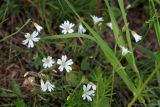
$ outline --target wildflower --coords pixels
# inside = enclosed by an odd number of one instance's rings
[[[86,30],[80,22],[78,29],[78,32],[81,33],[85,33],[86,31]]]
[[[28,33],[25,34],[25,37],[26,39],[22,41],[22,44],[25,45],[29,44],[28,45],[27,47],[29,48],[33,48],[34,47],[34,43],[32,42],[37,42],[41,39],[38,37],[36,36],[38,36],[38,32],[36,31],[35,30],[32,34]]]
[[[106,24],[108,25],[107,26],[112,30],[113,28],[112,27],[112,23],[110,22]]]
[[[91,16],[93,20],[94,24],[96,24],[103,21],[103,18],[102,17],[98,17],[94,15],[91,15]]]
[[[142,36],[138,35],[136,32],[132,31],[131,32],[131,33],[133,36],[136,42],[140,41],[142,38]]]
[[[120,47],[122,51],[122,56],[124,56],[128,53],[132,53],[128,50],[128,48],[123,47],[125,46],[120,46]]]
[[[39,33],[43,28],[41,26],[34,22],[35,23],[33,23]]]
[[[129,5],[127,5],[126,9],[130,9],[132,7],[130,3]]]
[[[57,64],[59,64],[60,65],[58,69],[62,72],[64,68],[65,68],[67,72],[69,72],[73,69],[70,67],[73,63],[72,59],[69,59],[67,62],[67,56],[66,55],[62,55],[61,59],[59,59],[57,60]]]
[[[71,23],[67,20],[68,21],[64,21],[64,23],[60,25],[61,30],[62,28],[62,33],[64,34],[69,33],[73,33],[75,31],[71,28],[73,28],[75,24]]]
[[[54,91],[55,86],[52,84],[47,80],[45,84],[44,82],[41,78],[41,88],[43,92],[44,90],[44,92],[48,90],[50,93],[53,89]]]
[[[46,57],[48,58],[43,58],[42,60],[44,68],[48,68],[46,67],[50,68],[55,62],[52,58],[51,56]]]
[[[93,90],[96,90],[96,85],[91,82],[89,82],[88,85],[90,85]]]
[[[96,92],[94,90],[90,90],[91,86],[89,85],[83,85],[83,96],[82,94],[83,100],[87,100],[86,99],[89,101],[92,101],[92,96],[96,95],[94,93]]]

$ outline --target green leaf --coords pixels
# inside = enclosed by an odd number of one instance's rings
[[[25,103],[24,103],[23,99],[17,98],[16,103],[16,107],[25,107]]]
[[[70,33],[72,34],[66,34],[56,35],[52,35],[41,38],[45,40],[46,38],[46,40],[49,39],[64,39],[71,38],[80,37],[89,39],[93,41],[94,41],[96,40],[92,37],[86,34],[74,33]]]
[[[77,84],[79,84],[82,78],[82,74],[83,76],[82,72],[78,71],[80,72],[74,71],[72,71],[66,74],[66,79],[69,85],[70,84],[72,86],[77,86]]]
[[[12,88],[15,93],[19,96],[21,96],[21,91],[19,86],[13,79],[12,81]]]
[[[88,58],[84,58],[81,63],[81,70],[89,70],[90,68],[90,64],[88,60]]]

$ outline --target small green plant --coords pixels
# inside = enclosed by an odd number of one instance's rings
[[[1,66],[12,63],[16,67],[8,66],[6,68],[7,73],[10,73],[10,68],[13,74],[5,77],[8,78],[12,78],[11,81],[4,85],[0,83],[0,106],[10,106],[23,107],[27,106],[40,107],[51,107],[55,106],[68,107],[123,107],[121,106],[128,107],[137,106],[141,107],[160,106],[160,90],[160,52],[159,48],[160,44],[159,6],[160,2],[157,0],[137,0],[133,1],[131,0],[129,5],[125,0],[110,1],[112,0],[91,0],[87,1],[77,0],[59,0],[55,1],[51,0],[25,0],[19,1],[3,0],[0,9],[0,28],[9,27],[13,19],[15,22],[17,27],[14,26],[16,30],[14,33],[8,33],[13,31],[13,29],[8,30],[6,34],[4,29],[0,30],[0,43],[2,43],[2,48],[0,45],[0,51],[2,54],[8,44],[12,45],[6,50],[9,50],[9,58]],[[130,24],[130,15],[140,5],[142,5],[146,15],[142,28],[135,28]],[[15,69],[19,70],[20,74],[19,79],[15,78]],[[157,48],[153,48],[151,40],[153,37]],[[149,35],[154,32],[154,36],[149,39]],[[96,9],[95,6],[101,8],[95,13]],[[131,17],[134,20],[140,20],[133,17]],[[5,80],[0,79],[0,82]],[[138,16],[138,11],[136,15]]]

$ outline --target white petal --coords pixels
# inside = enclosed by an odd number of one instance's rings
[[[66,62],[67,58],[67,56],[66,55],[62,55],[61,60],[62,58],[62,62]]]
[[[33,38],[37,36],[38,36],[39,33],[36,31],[35,30],[32,34]]]
[[[58,59],[57,62],[57,64],[61,65],[62,64],[62,60],[60,59]]]
[[[42,91],[46,91],[47,89],[47,87],[44,83],[42,79],[41,80],[41,87]]]
[[[66,30],[62,30],[62,33],[65,34],[68,32]]]
[[[43,57],[42,62],[46,62],[46,58],[44,58]]]
[[[25,36],[25,38],[28,38],[30,35],[30,33],[26,33]]]
[[[70,28],[74,27],[75,24],[71,23],[70,26]]]
[[[84,101],[86,99],[86,95],[84,94],[82,96]]]
[[[75,30],[71,29],[67,32],[69,33],[73,33],[74,31]]]
[[[43,63],[43,67],[46,68],[47,68],[48,65],[45,63]]]
[[[48,89],[51,93],[52,90],[54,90],[52,86],[52,84],[50,85],[48,85]]]
[[[87,89],[85,90],[90,90],[91,86],[92,85],[87,84]]]
[[[35,42],[37,42],[41,39],[37,37],[35,38],[33,38],[34,43]]]
[[[92,88],[94,90],[96,90],[96,85],[93,85]]]
[[[58,69],[62,72],[64,68],[63,66],[59,66],[59,68]]]
[[[27,38],[26,40],[24,40],[23,39],[22,44],[25,45],[29,42]]]
[[[48,68],[49,68],[53,65],[51,63],[48,63]]]
[[[92,98],[91,97],[87,95],[88,96],[86,96],[88,101],[92,101]]]
[[[73,69],[69,66],[65,66],[66,71],[69,72]]]
[[[60,25],[59,27],[63,29],[64,29],[64,26]]]
[[[54,90],[53,87],[54,89],[54,85],[53,85],[47,80],[45,84],[46,84],[48,91],[52,92],[50,91]]]
[[[86,85],[83,85],[83,90],[86,91],[87,89]]]
[[[67,61],[66,64],[67,65],[72,65],[73,63],[72,59],[71,59]]]
[[[110,22],[106,24],[108,25],[107,26],[112,30],[113,28],[112,27],[112,23]]]
[[[32,40],[29,40],[28,47],[29,48],[33,48],[34,46],[34,44]]]

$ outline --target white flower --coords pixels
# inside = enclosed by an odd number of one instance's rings
[[[136,42],[140,41],[142,38],[142,36],[138,35],[136,32],[132,31],[131,32],[131,33],[133,36]]]
[[[130,9],[132,7],[130,3],[129,5],[127,5],[126,9]]]
[[[50,93],[53,89],[54,91],[55,86],[52,84],[47,80],[45,84],[41,78],[41,88],[43,92],[44,90],[44,92],[48,90]]]
[[[42,60],[44,68],[48,68],[46,67],[50,68],[55,62],[52,58],[51,56],[46,57],[48,58],[43,58]]]
[[[83,85],[83,95],[82,96],[83,100],[86,100],[87,99],[88,101],[92,101],[92,96],[95,96],[94,92],[95,94],[95,91],[94,90],[90,90],[91,86],[89,85]]]
[[[61,30],[62,28],[62,33],[64,34],[69,33],[73,33],[75,31],[71,28],[73,28],[75,24],[71,23],[67,20],[68,21],[64,21],[64,23],[60,25]]]
[[[122,56],[124,56],[129,53],[131,53],[128,49],[128,48],[123,47],[125,46],[120,46],[120,47],[122,51]]]
[[[112,24],[110,21],[108,24],[107,22],[107,26],[112,30],[113,29]]]
[[[91,82],[89,82],[88,85],[90,85],[93,90],[96,90],[96,85]]]
[[[38,36],[38,32],[37,31],[35,31],[31,34],[30,33],[26,33],[25,36],[26,39],[22,41],[22,43],[23,45],[27,45],[28,48],[33,48],[34,47],[34,43],[33,42],[38,42],[41,39],[39,37],[37,37]],[[28,45],[27,44],[28,44]]]
[[[86,31],[86,30],[80,22],[78,29],[78,32],[81,33],[85,33]]]
[[[91,15],[91,16],[93,20],[94,24],[96,24],[103,21],[103,18],[102,17],[98,17],[94,15]]]
[[[73,63],[72,59],[69,59],[67,62],[67,56],[66,55],[62,55],[61,59],[59,59],[57,60],[57,64],[59,64],[60,65],[58,69],[62,72],[64,69],[65,68],[67,72],[70,72],[72,70],[71,66]]]
[[[41,26],[34,22],[35,23],[33,23],[39,33],[43,28]]]

